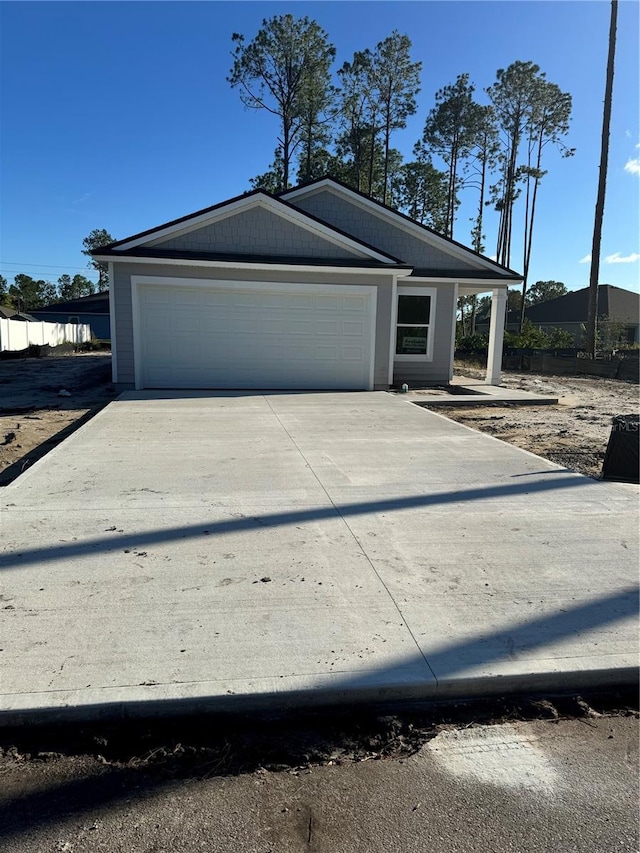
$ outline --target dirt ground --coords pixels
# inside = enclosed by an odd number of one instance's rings
[[[10,482],[87,419],[92,416],[114,398],[115,393],[111,384],[111,355],[87,353],[42,358],[0,360],[0,486]],[[70,395],[59,395],[64,390]]]
[[[437,851],[460,853],[523,851],[630,853],[637,850],[637,766],[638,720],[636,691],[610,691],[604,696],[572,696],[449,703],[439,707],[334,709],[329,713],[294,714],[280,718],[204,717],[46,728],[30,727],[0,730],[0,846],[4,853],[76,853],[191,852],[250,853]],[[473,759],[461,765],[457,738],[462,738]],[[454,745],[453,764],[446,762],[446,743]]]
[[[594,377],[560,377],[505,372],[502,377],[504,386],[558,396],[560,403],[555,406],[533,406],[439,407],[435,411],[589,476],[599,477],[611,427],[612,416],[624,414],[637,414],[639,410],[639,390],[637,384]],[[110,354],[81,354],[35,359],[0,361],[0,486],[10,482],[82,423],[111,401],[115,395],[110,376]],[[484,371],[457,364],[456,375],[483,378]],[[70,396],[60,396],[60,391],[68,391]]]
[[[503,372],[502,383],[505,387],[557,396],[560,404],[539,406],[497,405],[482,407],[438,407],[433,410],[452,419],[492,435],[559,464],[594,478],[599,478],[614,416],[638,414],[640,407],[639,386],[634,383],[588,376],[573,377]],[[484,377],[484,371],[456,364],[456,375],[477,379]]]

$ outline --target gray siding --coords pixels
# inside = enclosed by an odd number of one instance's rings
[[[374,369],[374,388],[388,388],[389,354],[389,335],[391,316],[392,276],[358,274],[342,275],[318,271],[301,273],[264,270],[220,270],[199,267],[155,264],[136,264],[114,263],[113,294],[116,317],[116,328],[112,337],[117,349],[118,387],[123,388],[132,387],[135,381],[131,286],[131,276],[157,276],[158,280],[169,277],[218,280],[225,281],[262,281],[331,284],[374,285],[377,289],[376,335]]]
[[[324,189],[307,196],[291,199],[290,203],[371,245],[407,263],[419,268],[431,268],[435,270],[454,270],[477,271],[478,267],[427,244],[400,227],[393,225],[385,219],[328,190]]]
[[[362,253],[337,246],[280,216],[261,207],[255,207],[209,225],[168,239],[156,240],[149,244],[166,249],[221,252],[330,259],[350,259],[362,257]]]
[[[446,383],[450,381],[452,373],[451,351],[453,326],[453,312],[455,308],[455,288],[453,284],[444,284],[436,287],[437,293],[436,300],[435,317],[431,317],[430,333],[434,336],[433,361],[394,361],[394,385],[400,385],[406,382],[410,386]],[[410,279],[405,279],[406,283],[414,286],[414,282]]]

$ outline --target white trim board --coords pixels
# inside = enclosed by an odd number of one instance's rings
[[[309,196],[321,191],[329,191],[338,197],[343,196],[355,205],[387,221],[415,237],[428,244],[436,247],[440,250],[455,257],[463,259],[471,266],[496,271],[496,263],[477,255],[465,247],[459,246],[434,232],[426,231],[417,223],[398,215],[392,210],[380,206],[371,200],[363,197],[349,189],[335,183],[329,179],[325,179],[315,184],[290,190],[282,194],[282,198],[288,201],[304,196]]]
[[[109,296],[110,336],[111,342],[112,376],[112,381],[115,385],[118,381],[117,341],[116,336],[116,320],[115,297],[115,286],[114,265],[112,261],[108,262]]]
[[[327,265],[321,264],[316,265],[289,263],[264,264],[245,261],[229,261],[171,258],[160,258],[129,256],[124,256],[120,258],[110,255],[103,256],[95,255],[93,259],[104,262],[145,264],[149,265],[186,266],[226,269],[234,269],[283,272],[288,271],[294,272],[339,273],[350,275],[359,274],[364,275],[409,276],[413,268],[409,266],[403,268],[365,267],[331,266],[329,261]]]
[[[121,251],[145,245],[154,247],[161,241],[186,234],[243,212],[260,207],[336,246],[346,249],[358,257],[375,259],[382,262],[395,263],[395,258],[385,253],[362,245],[358,240],[339,233],[329,225],[317,221],[302,211],[290,207],[267,195],[260,194],[244,197],[210,211],[181,222],[162,227],[150,234],[132,239],[118,246]]]
[[[389,334],[389,355],[388,378],[388,385],[393,387],[394,377],[394,368],[397,328],[398,286],[397,277],[394,277],[392,284],[391,299],[390,323]]]
[[[453,303],[452,320],[451,343],[449,367],[449,381],[451,381],[453,377],[454,367],[455,351],[457,324],[457,314],[458,296],[459,292],[457,282],[454,288]]]

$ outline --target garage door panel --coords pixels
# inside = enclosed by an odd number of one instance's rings
[[[365,357],[365,353],[362,347],[345,346],[341,348],[341,352],[340,355],[343,360],[356,361],[360,362]]]
[[[343,335],[347,337],[352,336],[355,338],[363,337],[366,333],[363,321],[343,321],[341,325]]]
[[[136,357],[140,359],[140,387],[183,388],[365,389],[370,387],[372,367],[375,295],[328,290],[292,290],[289,285],[279,292],[276,285],[263,289],[239,285],[216,286],[212,281],[211,286],[196,287],[147,284],[138,286],[138,306],[140,337]]]
[[[341,312],[359,312],[365,309],[366,300],[364,296],[355,295],[348,297],[343,297],[340,308]]]

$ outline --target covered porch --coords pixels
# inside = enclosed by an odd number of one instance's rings
[[[506,315],[508,283],[501,283],[483,281],[475,282],[468,281],[458,282],[458,297],[475,295],[476,296],[491,293],[491,309],[485,385],[500,386],[501,377],[502,355]]]

